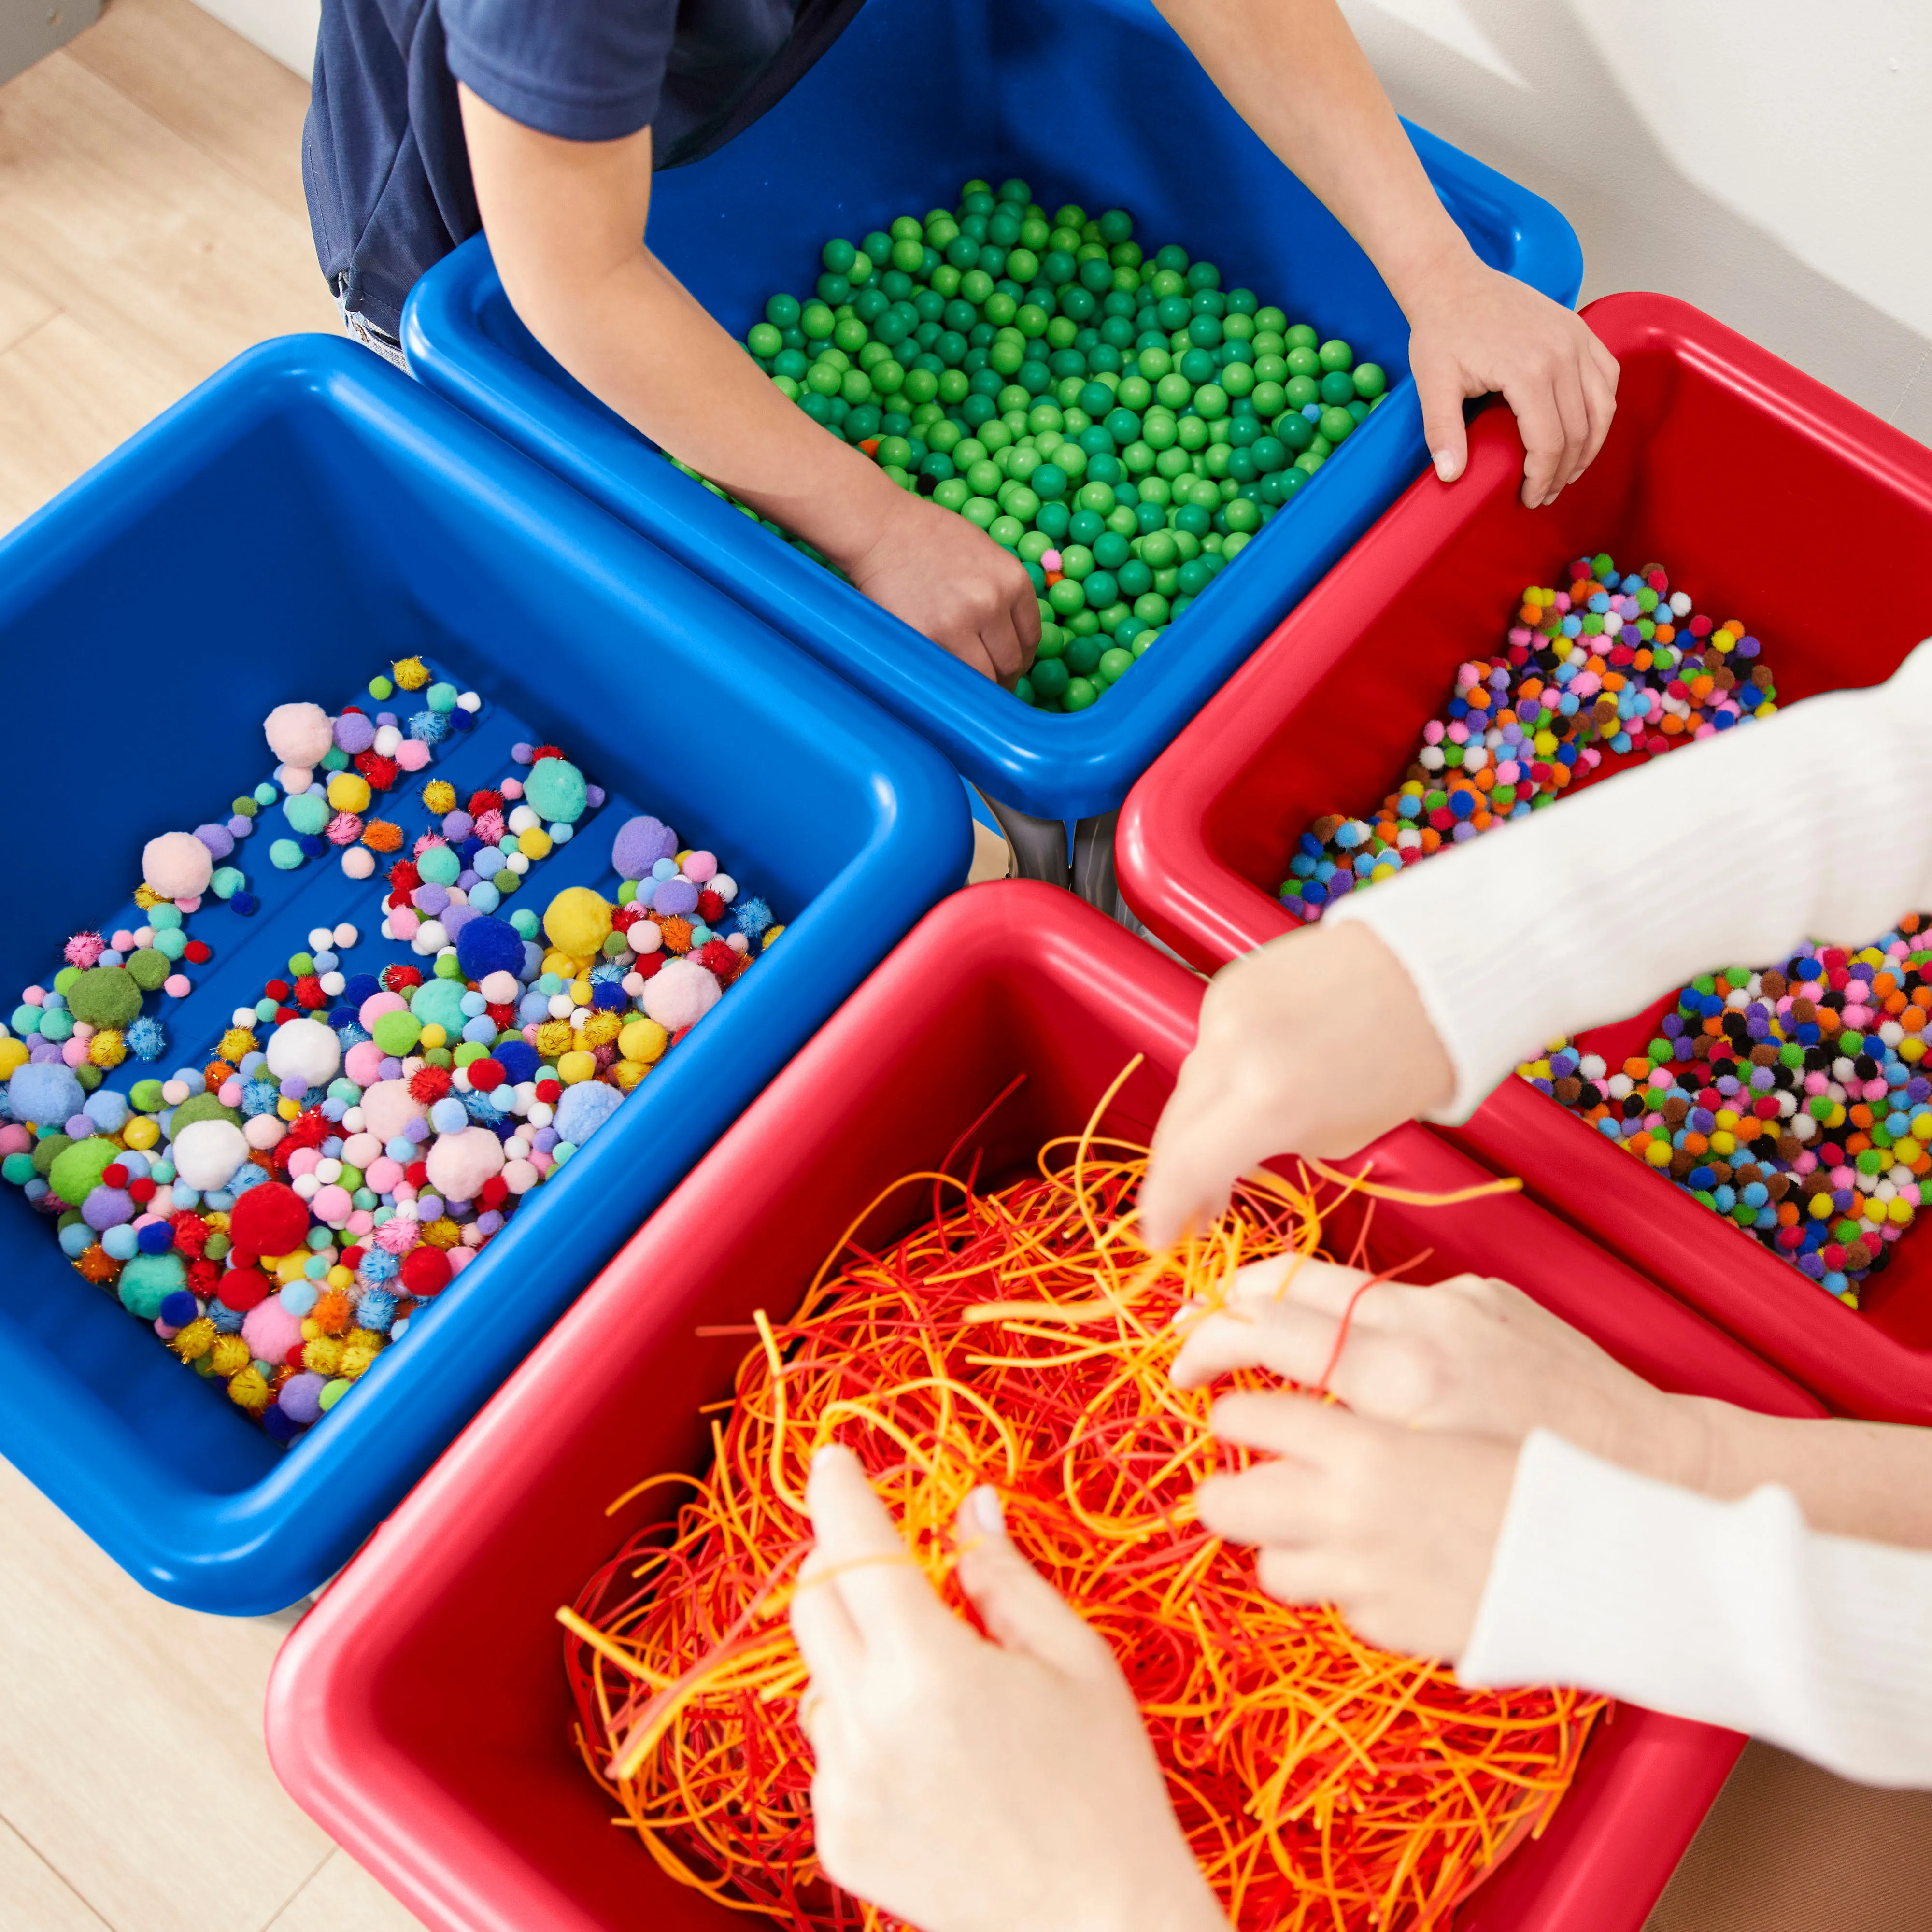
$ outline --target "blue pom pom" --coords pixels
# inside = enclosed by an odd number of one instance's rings
[[[137,1231],[137,1244],[140,1251],[146,1254],[160,1254],[166,1252],[174,1246],[174,1232],[172,1225],[166,1222],[149,1223]]]
[[[328,841],[320,834],[304,834],[297,842],[304,857],[316,858],[326,855],[332,850]]]
[[[377,1334],[386,1334],[394,1321],[398,1303],[396,1297],[383,1288],[372,1286],[364,1290],[358,1303],[357,1316],[358,1324]]]
[[[472,1124],[493,1127],[502,1120],[503,1115],[490,1096],[480,1091],[472,1090],[458,1095]]]
[[[426,710],[412,715],[408,722],[407,730],[410,737],[426,744],[434,745],[441,742],[448,734],[448,727],[446,714]]]
[[[279,1086],[272,1080],[255,1079],[244,1084],[242,1099],[242,1108],[245,1118],[274,1113],[280,1096]]]
[[[617,1089],[601,1082],[586,1081],[568,1087],[556,1106],[554,1125],[560,1141],[567,1141],[580,1147],[617,1110],[624,1096]]]
[[[446,715],[451,728],[458,732],[466,732],[475,728],[476,714],[459,705]]]
[[[382,990],[380,981],[374,975],[359,974],[346,979],[340,998],[344,1003],[358,1010],[364,1003]]]
[[[456,938],[458,964],[466,979],[478,982],[494,972],[504,971],[520,977],[525,963],[525,942],[508,922],[485,914],[472,918],[463,925]]]
[[[218,1334],[239,1334],[244,1319],[243,1312],[232,1309],[217,1298],[208,1303],[206,1312]]]
[[[358,1266],[358,1275],[365,1283],[377,1286],[394,1279],[400,1270],[399,1258],[379,1246],[371,1246],[364,1252]]]
[[[774,914],[767,903],[760,898],[754,897],[739,902],[733,910],[732,924],[735,930],[752,940],[756,940],[775,922]]]
[[[237,1169],[228,1184],[227,1191],[233,1196],[238,1197],[256,1186],[266,1183],[269,1178],[262,1168],[251,1162],[244,1162]]]
[[[159,1311],[159,1319],[166,1324],[178,1329],[185,1327],[196,1318],[200,1312],[200,1304],[194,1294],[185,1290],[177,1290],[169,1294],[163,1300]]]
[[[82,1111],[86,1096],[74,1072],[59,1060],[23,1064],[15,1070],[8,1082],[8,1094],[15,1119],[40,1126],[59,1127]]]
[[[238,891],[231,896],[227,902],[231,910],[244,916],[252,916],[260,908],[260,900],[255,895],[243,891]]]
[[[628,1000],[620,983],[614,980],[592,984],[591,1003],[594,1010],[605,1011],[620,1011],[628,1005]]]
[[[328,1024],[339,1034],[356,1024],[356,1009],[346,1005],[334,1008],[326,1016]]]
[[[500,1043],[492,1050],[492,1056],[503,1069],[508,1080],[513,1086],[534,1078],[541,1061],[535,1048],[525,1041],[517,1040]]]
[[[261,1424],[264,1433],[279,1444],[287,1445],[304,1432],[304,1426],[276,1404],[272,1404],[262,1412]]]

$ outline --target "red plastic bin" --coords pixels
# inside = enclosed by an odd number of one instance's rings
[[[1492,408],[1473,424],[1468,473],[1454,486],[1419,480],[1304,602],[1140,781],[1119,820],[1116,862],[1124,896],[1151,930],[1206,970],[1291,928],[1275,893],[1296,838],[1318,814],[1375,805],[1401,775],[1463,658],[1494,647],[1523,585],[1549,582],[1569,558],[1606,549],[1621,562],[1658,559],[1707,612],[1742,615],[1760,638],[1782,702],[1887,678],[1932,626],[1932,453],[1690,306],[1665,296],[1636,293],[1604,298],[1582,313],[1622,364],[1617,420],[1597,463],[1549,509],[1525,510],[1517,500],[1522,449],[1508,412]],[[1454,1138],[1496,1170],[1520,1174],[1535,1194],[1846,1412],[1880,1420],[1932,1422],[1932,1234],[1908,1234],[1854,1312],[1522,1082],[1508,1079]],[[1641,1030],[1630,1027],[1588,1037],[1616,1051]]]
[[[1148,1056],[1110,1117],[1118,1129],[1148,1132],[1194,1033],[1199,982],[1064,892],[1016,881],[979,886],[946,902],[922,922],[725,1136],[466,1431],[286,1641],[269,1688],[268,1735],[277,1771],[299,1802],[430,1927],[462,1932],[721,1932],[746,1922],[674,1884],[610,1817],[611,1808],[576,1757],[555,1611],[631,1531],[666,1510],[662,1490],[608,1516],[607,1502],[654,1469],[700,1467],[706,1450],[698,1407],[728,1392],[742,1339],[699,1339],[700,1324],[744,1322],[759,1305],[782,1317],[857,1210],[895,1176],[936,1163],[1018,1071],[1029,1078],[983,1132],[988,1176],[1030,1161],[1046,1138],[1075,1129],[1133,1053]],[[1467,1932],[1636,1932],[1742,1747],[1738,1736],[1626,1707],[1593,1736],[1577,1784],[1543,1840],[1526,1846],[1463,1912]],[[1509,1274],[1658,1382],[1784,1414],[1816,1412],[1802,1391],[1691,1312],[1520,1196],[1426,1212],[1379,1206],[1376,1226],[1391,1250],[1432,1245],[1438,1265]],[[1481,1171],[1431,1134],[1406,1128],[1373,1150],[1378,1174],[1414,1188],[1456,1189]]]

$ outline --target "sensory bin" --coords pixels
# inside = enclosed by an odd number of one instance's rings
[[[1041,598],[1042,634],[1036,664],[1013,688],[1022,702],[1050,712],[1083,711],[1102,698],[1385,397],[1385,371],[1242,286],[1222,291],[1221,268],[1172,242],[1146,253],[1128,212],[1062,205],[1050,217],[1023,180],[967,182],[956,208],[900,217],[858,241],[829,239],[812,294],[774,293],[746,335],[747,348],[777,388],[832,434],[866,450],[896,483],[970,520],[1022,560]]]
[[[524,1199],[575,1154],[781,932],[768,906],[652,815],[626,816],[557,746],[504,741],[514,727],[412,656],[333,716],[309,701],[278,705],[265,726],[276,773],[205,824],[152,838],[133,903],[100,930],[71,935],[49,983],[26,988],[0,1037],[0,1172],[46,1219],[74,1267],[282,1444],[314,1428],[502,1228]],[[236,947],[260,906],[244,868],[252,860],[285,872],[328,867],[358,903],[353,919],[258,940],[283,955],[256,1000],[217,1019],[188,974]],[[582,883],[546,890],[539,868],[574,838],[596,848],[609,892]]]
[[[1932,994],[1932,951],[1915,916],[1866,949],[1807,951],[1760,971],[1735,966],[1700,976],[1668,999],[1647,1044],[1612,1064],[1601,1053],[1562,1041],[1518,1070],[1531,1084],[1854,1307],[1860,1280],[1888,1265],[1890,1246],[1913,1224],[1932,1161],[1932,1082],[1918,1072]],[[1778,691],[1758,642],[1736,618],[1715,625],[1654,563],[1621,575],[1607,553],[1572,564],[1564,590],[1528,589],[1500,652],[1460,666],[1444,714],[1426,724],[1415,763],[1372,820],[1329,814],[1303,833],[1279,892],[1285,909],[1305,922],[1318,919],[1324,906],[1508,820],[1551,805],[1568,789],[1628,755],[1652,756],[1772,714]]]

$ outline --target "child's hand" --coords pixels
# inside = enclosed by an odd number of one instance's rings
[[[1411,282],[1409,364],[1417,383],[1427,442],[1439,476],[1447,482],[1461,476],[1467,458],[1462,401],[1493,391],[1502,393],[1515,414],[1526,450],[1522,501],[1531,508],[1546,504],[1580,476],[1600,450],[1614,416],[1619,364],[1580,317],[1526,284],[1479,261],[1460,246],[1442,268]]]
[[[817,1760],[812,1795],[818,1854],[827,1876],[858,1898],[929,1932],[1226,1932],[1225,1920],[1188,1851],[1132,1699],[1107,1646],[1024,1561],[1004,1533],[991,1491],[974,1492],[962,1513],[960,1581],[995,1640],[983,1640],[943,1604],[920,1573],[852,1453],[835,1446],[814,1459],[808,1497],[817,1541],[791,1609],[792,1628],[812,1676],[800,1713]]]
[[[1233,1394],[1215,1404],[1211,1426],[1218,1438],[1281,1458],[1204,1483],[1196,1496],[1202,1522],[1226,1540],[1258,1546],[1256,1577],[1267,1593],[1286,1604],[1334,1603],[1358,1635],[1384,1648],[1450,1662],[1460,1657],[1472,1633],[1513,1483],[1517,1447],[1483,1437],[1425,1433],[1368,1419],[1301,1395]]]
[[[1332,1360],[1327,1388],[1362,1417],[1423,1430],[1464,1432],[1516,1444],[1540,1426],[1604,1458],[1666,1480],[1695,1481],[1701,1409],[1656,1390],[1515,1286],[1466,1274],[1428,1287],[1391,1281],[1362,1288],[1365,1273],[1314,1258],[1294,1263],[1285,1257],[1247,1266],[1236,1276],[1228,1309],[1203,1317],[1188,1336],[1171,1372],[1178,1386],[1198,1388],[1238,1367],[1260,1367],[1307,1387],[1316,1384]],[[1341,1324],[1353,1300],[1345,1341]]]
[[[1393,1127],[1448,1100],[1454,1090],[1454,1070],[1406,970],[1366,926],[1346,923],[1300,929],[1231,962],[1212,980],[1202,1004],[1198,1036],[1157,1126],[1138,1209],[1145,1239],[1156,1250],[1168,1246],[1190,1226],[1202,1227],[1226,1207],[1232,1183],[1272,1156],[1292,1152],[1328,1158],[1351,1154]]]
[[[918,497],[893,490],[892,502],[867,548],[844,562],[853,583],[862,592],[965,663],[1000,683],[1009,686],[1030,665],[1041,634],[1038,603],[1033,586],[1020,562],[969,521]]]

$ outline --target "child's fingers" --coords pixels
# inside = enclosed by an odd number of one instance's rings
[[[1202,1484],[1194,1496],[1196,1512],[1202,1526],[1225,1540],[1250,1546],[1297,1548],[1323,1541],[1330,1532],[1331,1514],[1325,1480],[1320,1472],[1301,1465],[1272,1461],[1238,1474],[1213,1476]]]
[[[1334,1355],[1340,1322],[1330,1315],[1298,1304],[1278,1303],[1251,1312],[1208,1314],[1189,1334],[1170,1370],[1172,1382],[1183,1389],[1202,1387],[1238,1368],[1262,1368],[1286,1380],[1308,1385],[1317,1382]]]
[[[944,1606],[916,1564],[892,1520],[866,1477],[856,1455],[841,1444],[821,1448],[813,1457],[806,1497],[817,1540],[809,1579],[802,1577],[800,1596],[836,1593],[862,1645],[916,1641],[941,1628],[958,1630],[958,1622]]]
[[[1210,1414],[1210,1429],[1217,1439],[1240,1446],[1259,1449],[1293,1462],[1319,1468],[1327,1466],[1358,1445],[1364,1435],[1378,1426],[1318,1398],[1298,1394],[1238,1393],[1219,1398]]]
[[[1454,356],[1424,350],[1419,356],[1412,356],[1412,366],[1424,422],[1426,443],[1439,478],[1448,483],[1460,477],[1467,462],[1466,430],[1462,410],[1466,390],[1460,364]]]
[[[997,1496],[989,1487],[971,1492],[962,1506],[956,1533],[961,1552],[958,1573],[960,1582],[992,1635],[1004,1648],[1024,1652],[1070,1676],[1088,1676],[1112,1661],[1103,1642],[1020,1553],[1006,1533]]]

